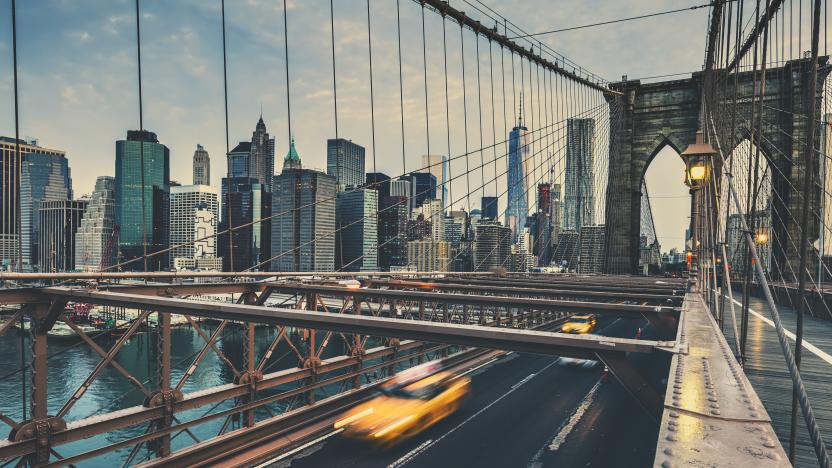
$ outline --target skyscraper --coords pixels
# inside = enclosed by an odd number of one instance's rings
[[[438,271],[447,271],[449,263],[449,244],[444,241],[436,241],[429,238],[424,239],[414,240],[407,242],[408,256],[408,264],[417,271],[427,272]]]
[[[579,230],[584,226],[594,224],[594,176],[593,151],[595,140],[595,123],[593,119],[567,119],[567,126],[566,167],[563,227]]]
[[[487,196],[481,198],[481,215],[483,219],[498,220],[498,198],[494,196]]]
[[[390,181],[390,195],[396,197],[403,197],[407,198],[407,206],[408,214],[411,212],[414,204],[415,192],[413,183],[409,180],[405,179],[396,179]]]
[[[285,157],[282,173],[274,177],[273,210],[276,215],[272,224],[272,260],[271,265],[273,271],[333,271],[335,263],[335,207],[336,183],[335,178],[322,172],[303,168],[292,139],[289,151]]]
[[[251,152],[251,142],[241,142],[229,152],[227,156],[227,177],[232,178],[245,178],[249,177],[249,163]]]
[[[327,139],[327,174],[336,178],[337,190],[342,191],[348,187],[357,187],[365,183],[365,148],[349,140],[341,138]]]
[[[22,202],[20,198],[21,190],[21,183],[19,171],[21,171],[23,155],[30,153],[36,153],[61,157],[65,157],[65,152],[57,150],[49,149],[38,146],[37,141],[16,140],[8,137],[0,136],[0,264],[13,266],[15,269],[19,269],[18,261],[18,250],[20,246],[20,231],[22,227],[18,226],[18,222],[22,222]],[[16,147],[19,148],[19,159],[16,153]]]
[[[219,231],[225,233],[218,236],[218,252],[223,261],[223,269],[227,271],[239,271],[255,267],[259,270],[266,270],[270,261],[272,196],[266,185],[260,184],[255,178],[236,177],[222,179],[223,207]],[[235,228],[231,233],[224,232],[230,228]]]
[[[38,211],[40,229],[38,240],[41,252],[39,264],[39,270],[43,272],[58,272],[75,270],[75,235],[81,223],[88,200],[54,200],[41,202]]]
[[[512,230],[515,241],[525,225],[528,212],[528,198],[527,161],[529,157],[528,136],[528,130],[523,124],[522,100],[517,124],[511,131],[509,135],[508,176],[506,223]]]
[[[219,215],[219,196],[216,188],[205,185],[190,185],[186,186],[172,187],[170,191],[170,242],[172,249],[169,254],[171,266],[175,268],[176,258],[192,259],[208,257],[216,257],[216,241],[213,237],[195,242],[203,237],[215,235]]]
[[[382,196],[380,200],[378,218],[378,243],[379,249],[378,258],[379,266],[382,271],[389,271],[391,267],[407,265],[407,226],[409,214],[408,197],[402,196]],[[410,184],[405,181],[401,181]]]
[[[116,205],[116,224],[120,226],[119,248],[122,256],[121,261],[126,261],[144,256],[145,246],[148,254],[164,249],[168,246],[169,198],[170,173],[169,168],[169,148],[159,143],[155,132],[136,130],[127,132],[127,139],[116,141],[115,193]],[[148,268],[152,271],[168,266],[166,255],[157,255],[149,258],[147,262]],[[144,269],[144,262],[139,260],[125,267],[130,270],[139,271]]]
[[[436,179],[438,186],[438,197],[441,200],[443,208],[448,208],[447,203],[447,195],[448,191],[447,182],[448,160],[447,156],[441,155],[422,155],[422,170],[419,172],[427,172],[433,174]]]
[[[257,179],[259,184],[266,186],[266,190],[269,191],[274,173],[275,159],[275,140],[269,137],[265,124],[261,116],[257,122],[255,130],[252,135],[250,150],[248,177]]]
[[[365,187],[379,191],[379,200],[386,196],[391,196],[391,181],[390,177],[383,173],[377,172],[367,173],[365,180]]]
[[[336,203],[336,268],[340,271],[378,271],[377,243],[378,229],[377,231],[378,192],[369,188],[338,192]]]
[[[193,160],[193,185],[210,185],[210,159],[208,153],[201,144],[197,144],[197,147],[194,153]]]
[[[114,234],[115,218],[115,181],[113,177],[105,176],[99,176],[96,181],[95,189],[89,200],[82,219],[75,236],[75,267],[83,271],[97,271],[110,266],[114,264],[116,249]]]
[[[475,271],[488,271],[492,268],[506,267],[509,254],[511,253],[512,231],[509,227],[505,227],[495,222],[482,222],[476,225],[476,242],[474,260],[474,265]]]
[[[605,225],[595,225],[591,226],[585,225],[580,229],[580,241],[578,269],[578,273],[602,273],[604,266],[604,257]]]
[[[437,179],[433,174],[426,172],[413,172],[401,177],[401,179],[408,180],[412,183],[413,195],[411,209],[414,209],[421,206],[427,200],[437,198]]]
[[[20,192],[21,216],[21,235],[23,263],[23,269],[32,271],[39,262],[39,219],[38,212],[41,202],[67,200],[72,197],[70,171],[66,157],[62,155],[35,153],[29,153],[22,156],[23,162],[21,169]]]

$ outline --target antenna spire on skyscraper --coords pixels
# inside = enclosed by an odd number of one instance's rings
[[[518,127],[522,127],[523,126],[522,121],[523,123],[523,99],[524,101],[523,95],[523,91],[521,91],[520,96],[520,102],[518,120]]]

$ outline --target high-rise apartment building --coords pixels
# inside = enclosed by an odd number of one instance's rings
[[[136,130],[127,132],[127,139],[116,141],[115,186],[116,210],[116,224],[120,226],[119,245],[122,262],[142,257],[145,252],[149,254],[165,249],[168,245],[169,199],[170,172],[169,168],[170,150],[158,141],[156,134],[149,131]],[[147,268],[153,272],[168,266],[167,255],[161,254],[147,258]],[[138,260],[124,267],[133,271],[144,270],[144,260]]]
[[[379,200],[382,200],[382,198],[391,196],[391,178],[384,173],[377,172],[367,173],[365,179],[365,187],[378,191],[379,195]]]
[[[114,236],[115,218],[115,178],[107,176],[99,176],[96,181],[95,189],[89,200],[85,211],[75,236],[75,268],[87,272],[101,270],[115,264],[115,256],[117,248],[115,244],[117,240]]]
[[[20,182],[21,226],[21,243],[24,270],[33,271],[39,263],[39,218],[38,211],[42,202],[67,200],[72,198],[71,178],[67,160],[64,155],[36,153],[29,153],[22,156],[23,162],[21,167]]]
[[[528,129],[523,125],[522,102],[520,112],[516,126],[512,129],[509,135],[509,152],[508,156],[506,224],[512,229],[514,239],[516,239],[525,225],[528,212],[528,193],[529,187],[528,182],[527,161],[529,157]]]
[[[563,227],[579,230],[584,226],[594,224],[595,197],[594,192],[594,165],[595,123],[594,119],[567,119],[567,134],[564,207]]]
[[[475,252],[473,262],[475,271],[488,271],[493,268],[505,268],[507,264],[508,258],[511,253],[512,238],[513,232],[510,227],[503,226],[495,222],[479,222],[476,227],[476,239]]]
[[[193,156],[193,185],[210,185],[210,158],[208,153],[202,145],[198,144]]]
[[[449,260],[449,244],[444,241],[436,241],[429,238],[418,240],[412,240],[407,243],[408,257],[408,265],[417,271],[424,272],[443,271],[447,271]]]
[[[267,186],[259,183],[256,178],[236,177],[222,179],[223,206],[221,215],[220,232],[224,232],[231,228],[235,229],[230,233],[218,235],[218,254],[223,260],[223,271],[239,271],[251,268],[258,270],[266,270],[270,261],[272,196]]]
[[[378,253],[377,249],[378,233],[377,217],[378,213],[378,192],[370,189],[357,189],[355,190],[338,192],[336,202],[336,268],[340,271],[378,271]]]
[[[378,215],[378,260],[381,271],[390,271],[391,267],[402,267],[407,265],[407,229],[409,213],[408,198],[403,196],[381,196]]]
[[[219,217],[219,195],[216,188],[206,185],[189,185],[170,188],[170,242],[172,249],[169,254],[171,266],[176,267],[176,258],[192,259],[217,257],[216,242],[215,234]]]
[[[578,270],[579,273],[603,273],[604,261],[605,225],[596,225],[590,226],[584,225],[580,231],[580,240]]]
[[[75,236],[85,212],[88,200],[54,200],[41,202],[38,211],[40,229],[39,234],[40,254],[39,270],[43,272],[59,272],[75,270]]]
[[[437,198],[437,179],[433,174],[425,172],[413,172],[401,177],[401,179],[410,180],[413,192],[411,209],[419,208],[427,200]]]
[[[335,209],[336,183],[335,178],[322,172],[303,168],[293,140],[284,161],[282,173],[274,177],[273,210],[276,215],[272,224],[272,260],[271,265],[273,271],[333,271],[335,264]]]
[[[338,191],[342,191],[351,186],[356,187],[361,186],[365,181],[365,148],[349,140],[341,138],[327,139],[327,174],[336,178],[336,182]]]
[[[397,197],[403,197],[407,198],[407,208],[409,213],[413,210],[415,195],[415,187],[412,181],[403,179],[390,180],[390,196]]]
[[[448,182],[448,160],[447,156],[441,155],[422,155],[422,168],[419,172],[427,172],[433,174],[437,182],[437,197],[441,200],[443,208],[447,208]]]
[[[579,252],[579,233],[573,229],[563,229],[558,233],[557,241],[553,255],[553,264],[569,270],[577,269]]]
[[[20,235],[22,218],[21,177],[23,155],[33,153],[65,158],[65,152],[57,150],[40,147],[36,141],[17,140],[9,137],[0,136],[0,264],[19,271],[18,257],[22,250]]]

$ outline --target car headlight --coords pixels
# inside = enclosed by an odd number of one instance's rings
[[[372,407],[365,410],[336,421],[334,424],[334,428],[337,429],[345,426],[373,413],[374,411]]]
[[[411,414],[396,421],[392,423],[373,433],[373,437],[379,438],[402,426],[406,424],[410,421],[416,417]]]

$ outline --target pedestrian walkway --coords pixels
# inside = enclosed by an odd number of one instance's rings
[[[789,449],[788,444],[791,408],[792,384],[773,325],[767,303],[762,299],[750,297],[746,374],[770,415],[776,432],[785,450]],[[832,451],[832,322],[807,316],[804,321],[803,361],[801,367],[801,374],[827,447]],[[795,467],[817,467],[816,457],[800,413],[798,417],[797,454]],[[796,326],[796,313],[791,307],[778,306],[790,345],[794,346],[794,333]],[[735,348],[728,301],[726,297],[725,306],[725,320],[723,331],[730,345]],[[735,307],[738,321],[741,313],[741,293],[734,291]]]

